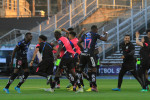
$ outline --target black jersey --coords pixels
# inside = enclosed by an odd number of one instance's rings
[[[150,59],[150,44],[148,43],[143,43],[143,46],[140,50],[140,54],[141,60],[145,60]]]
[[[18,59],[27,58],[27,54],[30,43],[29,41],[28,43],[24,41],[26,40],[24,38],[22,41],[18,42],[17,48],[18,46],[19,48],[17,51],[16,59],[17,58]]]
[[[125,58],[123,59],[124,63],[126,61],[131,61],[131,62],[135,60],[134,56],[135,50],[135,49],[134,45],[130,42],[126,44],[123,42],[121,45],[121,49],[123,52],[123,54]]]
[[[98,38],[99,39],[102,37],[100,35],[96,33],[89,32],[85,34],[81,37],[84,47],[82,48],[84,48],[83,53],[93,54],[94,55],[95,46]]]
[[[52,53],[54,45],[51,44],[46,42],[42,42],[38,44],[37,44],[36,48],[39,48],[39,52],[42,54],[42,58],[43,60],[46,59],[54,59],[53,55],[53,51]]]

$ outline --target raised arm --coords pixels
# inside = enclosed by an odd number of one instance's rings
[[[82,39],[80,38],[77,44],[80,48],[82,51],[83,49],[83,48],[81,44],[82,43]]]
[[[139,36],[140,34],[137,30],[136,35],[136,44],[139,46],[143,47],[143,42],[139,41]],[[142,40],[144,39],[143,37]]]
[[[107,32],[103,32],[104,36],[103,38],[101,35],[100,40],[104,41],[107,41],[108,37],[108,33]]]
[[[86,30],[86,28],[83,28],[77,37],[79,39],[80,39],[82,35]]]

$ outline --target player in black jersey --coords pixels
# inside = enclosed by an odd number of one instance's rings
[[[83,50],[80,57],[80,61],[79,68],[80,68],[79,73],[81,74],[87,63],[89,68],[91,71],[91,75],[90,73],[89,79],[92,83],[92,91],[96,91],[97,93],[98,89],[97,91],[96,76],[96,62],[94,52],[97,39],[104,40],[102,41],[107,41],[108,36],[106,32],[104,32],[105,37],[104,35],[104,37],[100,36],[97,32],[98,32],[98,29],[96,25],[94,25],[91,27],[91,31],[87,33],[84,34],[79,40],[78,44],[81,49],[82,50]],[[84,47],[81,46],[81,43],[83,42]]]
[[[143,92],[147,92],[147,86],[149,83],[147,82],[149,82],[147,78],[146,80],[146,74],[147,76],[146,72],[149,70],[150,60],[150,42],[148,37],[143,37],[140,43],[139,38],[140,33],[138,32],[136,32],[136,44],[140,46],[141,46],[140,55],[141,62],[140,66],[140,70],[141,74],[140,72],[141,79],[143,83],[143,89],[141,91]]]
[[[18,93],[22,93],[20,91],[20,87],[25,81],[28,77],[29,76],[29,72],[27,58],[27,53],[30,43],[32,39],[32,36],[30,32],[29,32],[25,34],[25,39],[21,40],[23,41],[18,42],[18,43],[15,48],[13,52],[10,66],[12,69],[13,65],[13,61],[16,53],[16,65],[14,71],[11,76],[6,86],[3,90],[7,93],[9,93],[9,87],[16,77],[17,77],[20,70],[21,69],[25,70],[24,71],[24,73],[21,79],[21,80],[15,88],[15,89]]]
[[[130,35],[125,35],[124,40],[125,41],[121,44],[121,48],[123,52],[123,56],[121,57],[123,60],[122,66],[120,71],[119,73],[118,80],[118,84],[117,88],[111,89],[114,91],[119,91],[121,90],[122,80],[123,82],[123,77],[127,71],[130,71],[135,78],[136,80],[137,78],[137,80],[141,85],[142,87],[142,82],[138,75],[136,71],[136,61],[134,55],[135,51],[135,47],[134,46],[130,41]]]
[[[47,41],[47,37],[43,35],[40,35],[39,38],[39,44],[37,44],[36,48],[33,55],[32,60],[30,63],[30,66],[34,65],[33,64],[33,62],[38,52],[40,52],[40,53],[42,56],[42,60],[39,64],[36,72],[37,72],[38,75],[42,76],[47,78],[47,84],[51,83],[50,84],[51,86],[53,85],[52,80],[53,71],[54,65],[54,61],[53,52],[51,51],[55,50],[57,51],[56,47],[54,47],[54,45],[50,43],[46,42]],[[50,89],[49,91],[54,92],[51,88]]]

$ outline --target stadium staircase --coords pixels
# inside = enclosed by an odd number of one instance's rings
[[[114,51],[116,52],[108,56],[104,59],[101,61],[101,66],[121,66],[122,62],[123,64],[123,59],[121,59],[122,53],[121,51]],[[139,52],[141,47],[136,45],[136,41],[134,37],[134,40],[131,41],[135,47],[135,56],[134,54],[135,58],[139,58]],[[145,36],[147,35],[145,34],[139,36],[141,37],[138,39],[140,39]]]

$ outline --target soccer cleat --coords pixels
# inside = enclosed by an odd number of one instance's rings
[[[142,89],[141,92],[147,92],[149,90],[145,89]]]
[[[70,88],[66,88],[70,91],[73,91],[74,90],[72,85]]]
[[[92,89],[91,86],[90,88],[85,91],[89,92],[93,90]]]
[[[83,88],[79,88],[76,92],[77,93],[83,93],[84,92]]]
[[[9,89],[4,88],[3,91],[5,91],[8,95],[9,93]]]
[[[54,87],[58,89],[60,88],[60,84],[58,84]]]
[[[16,87],[15,86],[15,90],[19,93],[21,93],[20,90],[20,88]]]
[[[54,92],[54,89],[50,88],[46,89],[43,89],[47,92]]]
[[[97,87],[92,87],[91,90],[97,92],[98,92]]]
[[[115,88],[111,90],[115,91],[121,91],[121,89],[117,88]]]

